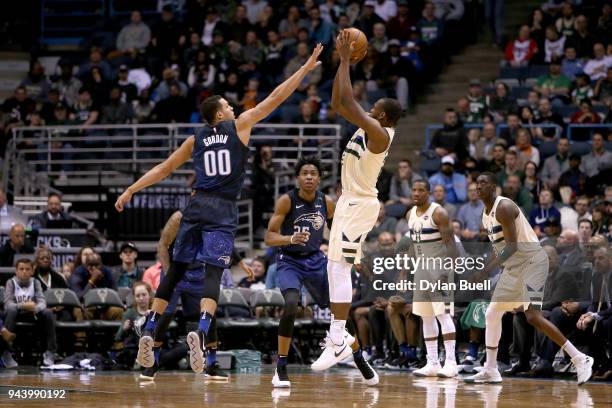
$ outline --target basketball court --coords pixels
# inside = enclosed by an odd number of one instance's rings
[[[455,379],[416,378],[409,373],[382,371],[379,387],[367,387],[361,384],[361,378],[357,370],[338,368],[322,373],[316,373],[305,367],[291,367],[289,372],[293,385],[291,389],[273,389],[270,383],[274,367],[266,366],[258,373],[233,373],[229,382],[207,382],[202,376],[186,371],[159,372],[155,382],[143,383],[138,381],[138,372],[108,372],[88,373],[70,372],[42,373],[33,369],[7,370],[0,373],[0,406],[5,407],[149,407],[184,407],[205,406],[228,407],[276,407],[309,408],[314,406],[337,407],[432,407],[457,408],[472,407],[501,408],[536,407],[540,408],[591,407],[612,406],[612,388],[609,383],[589,383],[579,388],[573,380],[504,379],[503,385],[469,385]],[[38,395],[49,394],[55,390],[65,390],[63,399],[27,399],[9,398],[9,394],[16,395],[19,389],[19,395],[29,391],[46,390]]]

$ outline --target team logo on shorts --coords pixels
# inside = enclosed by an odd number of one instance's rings
[[[228,256],[222,256],[218,258],[218,260],[222,261],[226,264],[224,265],[229,265],[231,260],[232,259]]]
[[[298,224],[301,221],[306,221],[310,223],[315,230],[319,230],[323,226],[324,222],[323,216],[319,213],[308,213],[300,216],[295,220],[294,224]]]

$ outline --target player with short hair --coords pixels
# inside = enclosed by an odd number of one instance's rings
[[[323,353],[312,365],[313,370],[324,370],[347,358],[352,354],[356,364],[364,367],[362,373],[368,385],[378,384],[378,375],[364,359],[354,337],[346,332],[345,327],[351,305],[352,295],[351,269],[353,264],[359,264],[362,256],[361,246],[367,234],[374,226],[378,217],[380,206],[376,184],[395,133],[395,127],[401,115],[402,110],[398,100],[383,98],[376,102],[370,112],[366,113],[353,96],[350,78],[350,59],[354,46],[348,31],[344,29],[336,39],[336,48],[340,57],[340,63],[333,86],[331,107],[350,122],[359,127],[347,145],[342,156],[342,168],[341,172],[342,194],[337,202],[334,220],[330,234],[328,261],[328,276],[332,318],[329,333]]]
[[[433,260],[457,256],[457,250],[447,211],[437,203],[429,201],[430,195],[430,185],[428,181],[419,180],[414,182],[412,190],[412,198],[414,205],[407,216],[409,232],[414,251],[414,256],[421,257],[423,261],[415,271],[414,281],[417,286],[413,300],[413,308],[412,312],[422,318],[423,335],[427,351],[427,364],[414,372],[415,376],[452,378],[458,375],[455,352],[456,332],[451,312],[452,308],[452,301],[449,294],[439,290],[432,294],[429,290],[419,290],[421,281],[438,282],[453,282],[453,272],[442,268],[438,268]],[[444,367],[441,366],[438,357],[438,321],[440,324],[446,355]]]
[[[321,162],[313,156],[299,159],[295,169],[298,187],[281,196],[276,203],[274,213],[269,222],[265,237],[266,245],[279,247],[277,258],[277,271],[279,278],[279,287],[285,300],[285,305],[278,332],[278,358],[276,370],[271,383],[276,387],[290,387],[291,385],[287,372],[287,361],[301,289],[304,285],[313,298],[320,307],[325,308],[329,307],[329,294],[327,276],[327,259],[320,249],[322,243],[325,222],[331,225],[335,206],[334,202],[318,189],[322,173]]]
[[[542,248],[533,229],[516,203],[505,197],[496,195],[496,175],[485,171],[477,179],[477,192],[485,207],[482,217],[482,222],[495,249],[495,256],[488,262],[480,275],[483,279],[492,271],[503,265],[503,271],[496,285],[491,301],[485,313],[486,327],[485,333],[486,353],[486,361],[483,370],[476,375],[466,378],[466,382],[477,383],[500,383],[502,378],[497,368],[497,353],[502,327],[502,316],[506,312],[522,308],[528,322],[560,346],[570,357],[577,371],[578,384],[582,384],[590,379],[594,360],[589,356],[579,352],[571,342],[548,320],[543,315],[541,309],[545,284],[549,269],[549,262],[547,254]]]
[[[159,286],[139,344],[138,362],[146,368],[154,365],[153,344],[153,335],[158,320],[166,308],[175,287],[185,274],[189,264],[197,260],[206,264],[204,291],[200,305],[201,316],[198,331],[188,333],[187,340],[190,351],[190,365],[195,372],[202,372],[204,368],[204,355],[202,346],[206,344],[206,338],[217,306],[223,269],[230,265],[238,219],[237,199],[242,188],[249,151],[248,144],[253,126],[266,117],[294,92],[308,74],[320,64],[317,60],[323,48],[319,43],[304,65],[270,94],[266,99],[253,108],[243,112],[237,119],[228,101],[218,95],[207,98],[201,103],[201,114],[206,123],[195,135],[190,137],[167,159],[149,171],[124,191],[115,204],[116,210],[121,211],[135,193],[162,180],[187,161],[192,158],[196,175],[193,193],[183,213],[174,248],[173,261]]]

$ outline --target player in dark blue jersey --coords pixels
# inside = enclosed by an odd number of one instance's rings
[[[280,289],[285,300],[285,305],[278,332],[278,358],[276,370],[272,382],[275,387],[290,387],[286,366],[301,289],[304,285],[318,305],[324,308],[329,307],[329,295],[327,273],[327,259],[320,249],[323,239],[324,226],[326,222],[331,223],[335,206],[334,201],[318,190],[321,174],[321,164],[317,158],[301,158],[296,165],[297,188],[281,196],[276,203],[274,213],[269,222],[265,237],[265,243],[269,246],[277,246],[281,247],[277,256],[277,270]]]
[[[197,175],[192,196],[184,211],[174,249],[172,264],[159,286],[139,344],[138,362],[145,367],[150,367],[154,364],[153,349],[153,336],[158,319],[166,308],[174,289],[185,273],[189,264],[197,260],[206,263],[205,285],[201,303],[201,317],[198,331],[188,333],[187,340],[190,351],[190,365],[194,371],[201,372],[204,368],[204,356],[202,345],[206,344],[206,337],[217,306],[221,276],[224,268],[229,267],[238,218],[237,201],[245,176],[245,167],[248,156],[248,144],[253,126],[266,117],[293,93],[308,74],[321,63],[316,60],[324,48],[318,43],[309,59],[299,70],[280,85],[261,103],[235,118],[233,109],[225,99],[217,95],[205,99],[201,106],[201,114],[206,123],[194,136],[190,137],[167,159],[149,171],[124,191],[115,204],[116,210],[121,211],[135,193],[162,180],[191,158]]]

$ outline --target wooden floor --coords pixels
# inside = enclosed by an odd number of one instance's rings
[[[269,407],[313,408],[318,407],[401,407],[452,408],[475,407],[495,408],[510,407],[562,408],[569,407],[612,407],[612,384],[592,383],[578,387],[574,381],[519,379],[504,379],[503,385],[467,385],[456,379],[419,379],[406,372],[381,372],[381,384],[377,387],[365,387],[357,371],[348,369],[334,369],[321,374],[299,367],[289,369],[293,388],[274,390],[270,383],[273,368],[265,367],[261,373],[234,374],[229,382],[221,383],[206,382],[203,377],[186,371],[161,372],[154,383],[139,383],[137,372],[64,373],[43,373],[33,370],[0,370],[0,407],[81,407],[85,408],[104,407],[238,407],[242,408]],[[27,400],[9,399],[9,390],[66,390],[65,399]]]

